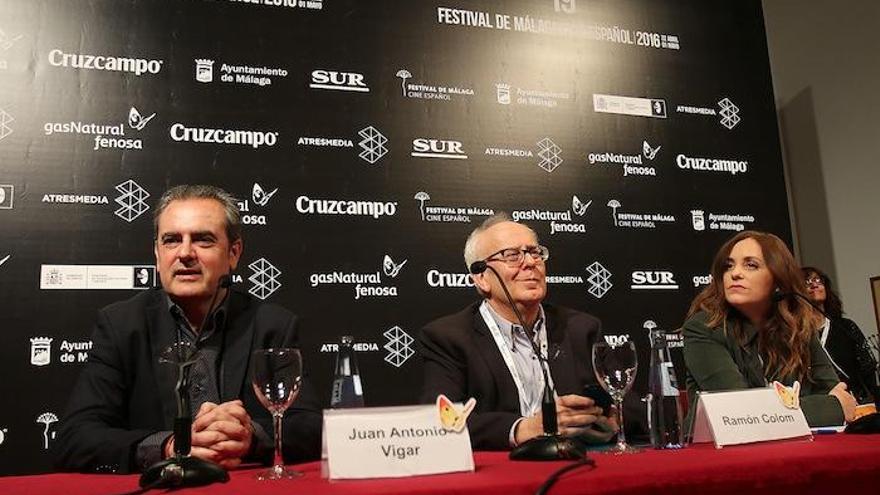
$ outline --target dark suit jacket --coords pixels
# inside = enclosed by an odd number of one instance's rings
[[[161,353],[176,340],[176,328],[161,289],[152,289],[127,300],[109,305],[99,311],[89,360],[73,389],[66,413],[62,419],[54,454],[58,469],[123,473],[143,469],[134,462],[135,450],[140,441],[154,432],[173,429],[173,420],[176,415],[175,387],[177,370],[175,366],[157,363]],[[273,429],[271,416],[258,402],[250,382],[249,363],[251,352],[260,348],[297,346],[297,317],[279,306],[259,303],[248,295],[231,290],[229,295],[225,346],[218,369],[222,375],[221,401],[241,399],[249,415],[271,436]],[[290,461],[317,458],[320,454],[321,418],[314,394],[305,383],[299,396],[285,415],[283,431],[285,458]]]
[[[479,312],[480,301],[459,312],[431,322],[422,329],[418,341],[418,349],[424,365],[424,378],[421,401],[434,402],[438,394],[444,394],[452,400],[464,402],[473,396],[478,401],[468,421],[473,448],[480,450],[505,450],[510,448],[509,433],[513,424],[521,415],[517,388],[489,330]],[[597,383],[591,365],[591,348],[600,334],[601,322],[591,315],[570,309],[544,304],[548,337],[548,360],[557,395],[581,394],[585,385]]]

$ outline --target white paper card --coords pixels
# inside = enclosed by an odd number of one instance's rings
[[[323,432],[327,469],[326,473],[330,479],[350,479],[410,476],[474,470],[473,454],[467,427],[460,432],[448,431],[442,427],[436,406],[432,405],[324,410]]]
[[[698,394],[696,415],[694,420],[693,443],[698,443],[714,441],[716,448],[731,445],[788,439],[810,437],[811,432],[801,409],[786,407],[775,390],[771,388],[758,388],[745,390],[724,392],[702,392]]]

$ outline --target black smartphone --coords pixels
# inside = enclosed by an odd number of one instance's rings
[[[601,407],[605,416],[609,415],[612,402],[612,397],[599,385],[595,384],[591,384],[584,387],[584,390],[582,395],[590,398],[594,400],[597,406]]]

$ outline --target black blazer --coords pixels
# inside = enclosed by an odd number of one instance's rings
[[[871,402],[878,399],[875,395],[877,392],[876,361],[871,351],[864,334],[854,321],[843,317],[832,319],[825,347],[835,364],[840,367],[846,376],[840,375],[841,380],[846,382],[849,390],[857,399],[861,403]]]
[[[466,401],[472,396],[478,401],[468,421],[473,448],[480,450],[505,450],[510,448],[509,433],[514,422],[521,417],[518,392],[509,371],[495,342],[479,311],[480,301],[459,312],[431,322],[421,330],[418,341],[418,350],[424,365],[424,377],[421,402],[434,402],[441,392],[454,401]],[[591,348],[600,334],[601,325],[598,318],[571,309],[544,304],[548,337],[548,359],[552,378],[558,395],[581,394],[585,385],[597,383],[591,365]]]
[[[169,365],[159,365],[158,359],[162,352],[176,340],[176,327],[161,289],[152,289],[127,300],[109,305],[99,311],[88,363],[79,376],[60,424],[59,437],[54,447],[55,464],[58,469],[124,473],[143,469],[134,462],[136,446],[147,436],[157,431],[172,430],[176,409],[175,389],[176,369]],[[219,369],[222,379],[221,401],[241,399],[249,415],[271,436],[273,429],[271,416],[258,402],[250,382],[249,361],[252,350],[271,347],[297,347],[298,318],[278,305],[259,303],[248,295],[231,290],[225,329],[225,344]],[[305,382],[299,396],[285,415],[283,431],[284,454],[287,461],[315,459],[320,455],[321,417],[316,397]]]

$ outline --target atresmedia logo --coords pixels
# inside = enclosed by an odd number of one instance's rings
[[[279,280],[282,271],[264,258],[261,258],[248,265],[249,269],[253,272],[248,280],[253,284],[249,291],[250,294],[262,300],[266,299],[283,286]]]
[[[151,197],[149,193],[133,180],[130,179],[114,186],[118,194],[114,200],[118,206],[113,213],[119,218],[130,223],[145,213],[150,208],[145,199]],[[65,205],[110,205],[109,197],[104,194],[96,193],[90,194],[68,193],[53,193],[43,194],[41,203]]]
[[[690,105],[677,105],[676,110],[679,113],[690,114],[700,116],[718,116],[718,123],[726,129],[731,130],[741,122],[740,109],[729,97],[724,97],[716,103],[717,109],[711,107]]]
[[[485,149],[484,155],[488,157],[501,157],[506,160],[522,158],[533,158],[535,154],[539,157],[538,166],[550,174],[563,163],[562,148],[547,136],[536,143],[536,153],[531,149],[525,148],[517,148],[490,146]]]
[[[0,140],[2,140],[8,136],[13,133],[13,129],[10,124],[15,120],[13,116],[7,112],[2,108],[0,108]]]
[[[586,269],[588,276],[587,282],[589,286],[588,291],[590,294],[597,298],[601,298],[611,289],[613,285],[611,281],[612,273],[597,261],[587,267]]]
[[[117,185],[115,188],[120,195],[115,198],[115,202],[120,206],[113,212],[116,216],[130,223],[148,210],[150,206],[146,203],[146,199],[150,197],[149,193],[133,180],[130,179]]]
[[[338,137],[314,136],[301,136],[297,141],[297,145],[305,147],[328,148],[354,148],[354,142],[357,141],[357,145],[361,150],[358,157],[368,163],[373,164],[377,163],[380,159],[388,153],[388,138],[381,133],[378,129],[370,125],[359,130],[357,134],[360,139],[342,136]]]
[[[395,367],[399,368],[411,357],[416,353],[411,347],[414,341],[412,337],[399,326],[394,326],[382,334],[388,340],[384,347],[388,352],[384,359],[388,363]]]

